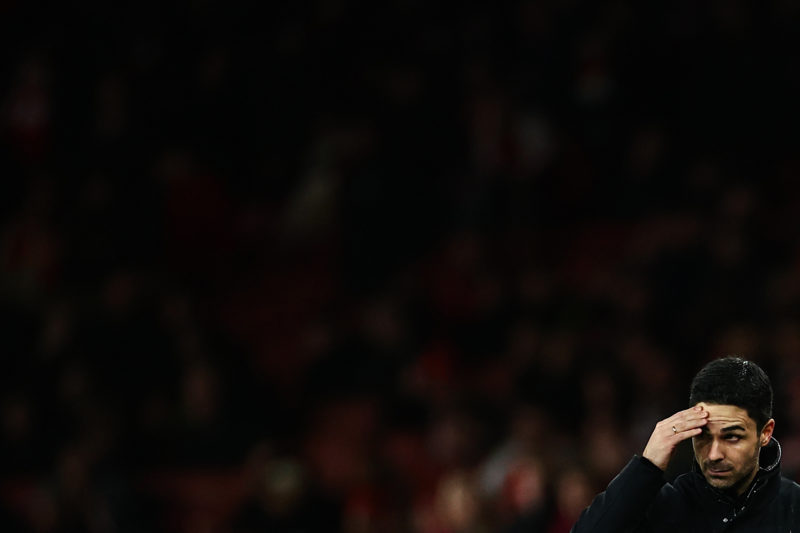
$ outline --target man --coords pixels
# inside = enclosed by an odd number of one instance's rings
[[[733,357],[711,361],[695,376],[690,389],[690,408],[675,414],[657,424],[641,456],[635,456],[622,471],[582,514],[571,533],[598,532],[800,532],[800,485],[780,476],[780,446],[772,436],[775,425],[772,415],[773,392],[769,379],[762,369],[753,362]],[[695,460],[692,472],[681,475],[671,484],[664,481],[664,473],[678,444],[691,437]]]

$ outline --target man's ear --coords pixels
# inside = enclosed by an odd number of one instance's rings
[[[770,419],[764,426],[761,431],[759,437],[760,439],[760,443],[762,447],[766,446],[769,442],[772,436],[774,429],[775,423],[774,419]]]

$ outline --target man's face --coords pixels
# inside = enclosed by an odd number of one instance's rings
[[[709,413],[707,424],[702,429],[702,433],[692,439],[695,457],[707,482],[712,486],[721,490],[740,494],[744,491],[755,476],[758,470],[760,449],[769,442],[775,422],[771,420],[762,428],[758,428],[755,421],[749,417],[746,410],[730,405],[708,404],[701,402],[697,404]]]

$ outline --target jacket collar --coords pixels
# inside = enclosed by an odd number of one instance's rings
[[[782,449],[778,441],[772,436],[769,443],[761,449],[759,461],[759,476],[763,473],[769,473],[778,468],[779,470],[782,453]]]

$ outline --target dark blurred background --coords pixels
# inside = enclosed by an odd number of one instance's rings
[[[645,443],[655,422],[686,405],[690,377],[710,358],[733,353],[756,360],[771,374],[776,391],[776,436],[784,446],[784,473],[800,471],[800,198],[798,138],[798,1],[532,1],[460,2],[320,0],[277,5],[218,2],[55,3],[6,0],[0,6],[0,527],[4,532],[381,533],[565,533],[580,510]]]

